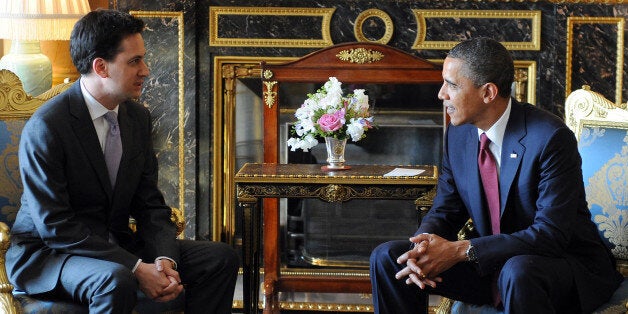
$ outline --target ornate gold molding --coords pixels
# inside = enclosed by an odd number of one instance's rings
[[[620,108],[600,94],[591,90],[589,86],[585,85],[581,88],[574,91],[568,96],[565,102],[565,123],[579,138],[580,126],[580,120],[598,120],[621,121],[622,119],[628,121],[628,113],[625,106]],[[608,117],[609,114],[614,116]]]
[[[303,48],[320,48],[329,46],[333,44],[330,33],[330,20],[336,8],[315,8],[293,7],[220,7],[210,6],[209,13],[209,46],[248,47],[280,47]],[[219,17],[229,15],[243,15],[252,16],[256,15],[271,16],[296,16],[317,17],[321,17],[321,39],[257,38],[224,38],[219,37]]]
[[[617,53],[616,62],[616,72],[615,95],[615,105],[619,107],[623,107],[622,102],[622,88],[623,78],[624,56],[624,30],[625,20],[624,18],[606,17],[567,17],[566,56],[566,70],[565,97],[568,97],[572,90],[572,86],[571,75],[573,67],[572,59],[574,34],[574,26],[578,24],[615,24],[617,28],[616,39],[617,43],[616,48]]]
[[[339,60],[348,62],[353,63],[363,64],[367,63],[371,63],[379,61],[385,57],[384,54],[378,51],[369,49],[361,48],[357,48],[355,49],[343,50],[339,52],[336,56]]]
[[[262,78],[268,80],[272,78],[274,74],[271,70],[264,70],[262,74]]]
[[[515,84],[515,99],[532,104],[536,104],[536,88],[537,66],[536,61],[528,60],[514,60],[515,74],[514,82]]]
[[[266,87],[266,91],[264,91],[263,95],[264,99],[264,103],[269,107],[267,108],[272,108],[273,105],[277,96],[277,92],[275,92],[272,90],[275,84],[276,86],[277,82],[278,81],[263,81],[263,82]]]
[[[235,191],[233,179],[234,174],[239,170],[235,168],[235,114],[236,96],[235,85],[237,79],[244,78],[260,78],[262,74],[260,66],[261,61],[277,63],[282,63],[294,60],[294,57],[274,57],[218,56],[214,58],[213,89],[213,110],[212,121],[213,129],[212,152],[212,198],[212,239],[216,241],[224,241],[230,244],[235,231]]]
[[[3,68],[0,72],[0,119],[4,120],[17,118],[22,119],[29,118],[35,111],[40,106],[47,100],[67,89],[73,83],[64,83],[54,86],[49,90],[38,96],[33,96],[29,95],[24,91],[22,83],[17,75]]]
[[[387,44],[392,37],[394,28],[393,22],[389,15],[385,12],[381,10],[377,9],[368,9],[359,14],[355,21],[354,26],[354,35],[357,40],[361,42],[371,42],[383,44]],[[376,40],[371,40],[366,37],[363,32],[363,27],[364,23],[368,18],[378,18],[383,21],[385,26],[385,30],[384,35],[380,38]]]
[[[566,3],[567,4],[601,4],[605,5],[614,4],[623,4],[628,3],[628,1],[624,0],[547,0],[548,2],[556,4]],[[531,2],[535,2],[537,1],[531,0],[527,0]],[[508,0],[504,0],[502,1],[509,2],[509,0]],[[519,3],[522,0],[518,0]]]
[[[426,19],[433,18],[472,19],[527,19],[531,20],[532,27],[530,36],[531,40],[528,42],[502,42],[503,45],[510,50],[540,50],[541,28],[541,11],[535,10],[432,10],[412,9],[417,22],[417,36],[411,49],[442,50],[449,50],[458,42],[454,41],[426,41],[427,31],[427,26]]]
[[[179,197],[178,207],[184,216],[185,214],[185,140],[185,104],[184,97],[185,93],[184,84],[185,79],[184,66],[184,21],[183,12],[178,11],[174,12],[156,11],[129,11],[130,14],[139,18],[169,18],[177,20],[177,31],[178,37],[177,48],[178,54],[177,58],[178,66],[178,145],[178,188],[178,199]]]

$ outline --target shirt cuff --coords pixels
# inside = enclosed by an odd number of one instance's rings
[[[172,259],[168,257],[164,256],[160,256],[156,258],[155,259],[155,264],[158,260],[163,259],[165,259],[170,261],[172,264],[172,268],[173,270],[177,270],[177,263]]]
[[[132,269],[132,273],[136,273],[135,272],[139,266],[142,261],[142,259],[138,259],[138,260],[135,265]]]

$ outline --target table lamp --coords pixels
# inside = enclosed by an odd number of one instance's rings
[[[35,96],[39,95],[52,87],[52,65],[49,58],[41,53],[40,40],[69,40],[72,29],[76,21],[90,11],[89,0],[1,0],[0,5],[0,38],[11,40],[10,52],[0,59],[0,69],[7,69],[15,73],[20,79],[26,92],[31,95]]]

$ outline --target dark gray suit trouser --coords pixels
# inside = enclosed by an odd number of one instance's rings
[[[232,303],[239,264],[239,260],[235,250],[225,243],[204,241],[179,240],[180,252],[180,258],[177,269],[185,286],[185,313],[231,313]],[[57,288],[45,295],[68,299],[88,305],[90,313],[131,313],[136,305],[138,288],[138,282],[130,270],[122,265],[116,263],[79,256],[72,256],[64,264]]]

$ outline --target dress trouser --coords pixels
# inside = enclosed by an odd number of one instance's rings
[[[178,271],[182,281],[185,285],[185,313],[231,313],[232,303],[239,265],[239,260],[235,250],[226,244],[218,242],[179,240],[180,248],[180,259],[178,263]],[[132,313],[137,300],[138,283],[134,276],[129,269],[119,264],[80,256],[73,256],[66,260],[60,277],[58,286],[50,293],[57,297],[64,297],[85,304],[89,304],[89,313]]]
[[[474,263],[460,263],[441,274],[443,282],[437,284],[435,289],[429,288],[422,290],[415,285],[407,285],[404,279],[398,280],[393,276],[404,267],[396,262],[397,258],[411,247],[408,241],[392,241],[379,245],[372,253],[370,259],[370,273],[373,289],[373,300],[375,312],[382,314],[427,313],[427,294],[435,294],[473,304],[492,304],[491,275],[480,277]],[[563,259],[528,255],[514,257],[507,261],[503,267],[498,280],[498,285],[505,313],[579,313],[578,298],[573,281],[573,275],[567,261]]]

